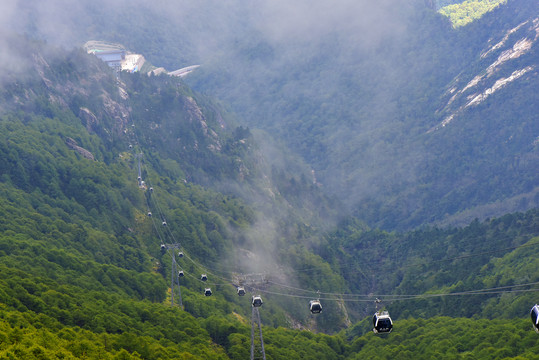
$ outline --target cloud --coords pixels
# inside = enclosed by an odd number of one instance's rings
[[[347,35],[356,41],[372,41],[402,29],[403,14],[397,12],[394,0],[369,1],[363,0],[312,1],[306,0],[290,1],[282,0],[276,0],[262,3],[259,12],[253,11],[255,26],[270,39],[277,41],[314,41],[331,33],[337,33]]]
[[[0,78],[2,78],[9,73],[16,72],[20,69],[21,65],[22,59],[13,48],[12,38],[13,34],[12,23],[13,19],[17,17],[17,0],[5,0],[0,3]]]
[[[80,45],[99,36],[108,36],[105,40],[128,39],[131,34],[163,45],[162,53],[172,46],[181,46],[186,58],[206,60],[227,54],[251,37],[275,46],[311,48],[330,35],[344,48],[353,49],[379,43],[382,39],[402,33],[405,28],[406,17],[398,0],[346,0],[324,1],[297,0],[293,1],[277,0],[263,2],[232,0],[209,0],[205,1],[185,0],[115,0],[4,0],[0,6],[3,29],[43,39],[52,44],[69,48]]]

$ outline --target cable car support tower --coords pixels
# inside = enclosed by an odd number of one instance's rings
[[[176,251],[180,249],[180,244],[177,243],[173,244],[164,244],[166,250],[172,250],[171,253],[172,262],[171,265],[171,306],[174,306],[174,296],[175,292],[174,285],[177,284],[179,301],[178,305],[183,309],[181,290],[179,279],[179,273],[177,269],[176,255]]]
[[[259,341],[260,351],[263,360],[266,360],[263,338],[262,333],[261,323],[259,310],[259,306],[252,306],[252,317],[251,340],[251,346],[250,359],[253,360],[255,359],[255,346],[256,348],[255,339],[255,323],[257,323],[259,336]]]
[[[143,185],[142,176],[141,165],[142,153],[138,153],[140,154],[135,154],[135,158],[137,159],[137,167],[138,175],[137,179],[139,187],[142,187]]]

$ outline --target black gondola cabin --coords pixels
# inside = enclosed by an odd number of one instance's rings
[[[211,296],[212,294],[211,288],[205,288],[204,295],[207,296]]]
[[[393,324],[388,312],[386,311],[379,311],[374,314],[373,319],[373,332],[376,333],[390,333],[392,330]]]
[[[263,303],[262,299],[260,295],[257,295],[252,297],[252,306],[255,307],[260,307]]]
[[[533,306],[530,313],[533,326],[535,331],[539,333],[539,304],[538,306],[537,304]]]
[[[316,314],[321,313],[322,311],[322,306],[319,300],[311,300],[309,306],[311,313]]]

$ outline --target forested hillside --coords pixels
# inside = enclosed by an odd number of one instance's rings
[[[263,273],[275,268],[286,269],[293,248],[294,264],[330,270],[326,279],[307,281],[313,286],[342,282],[323,261],[307,248],[316,228],[323,229],[321,221],[314,227],[305,222],[321,218],[324,197],[304,179],[284,171],[277,163],[269,167],[257,151],[254,138],[246,128],[234,126],[217,104],[194,94],[178,79],[166,76],[150,78],[139,74],[123,74],[118,80],[108,67],[96,58],[79,51],[66,52],[15,36],[12,40],[21,58],[31,59],[20,78],[12,75],[3,78],[1,135],[2,167],[2,302],[6,307],[6,319],[13,312],[31,312],[39,315],[57,329],[76,326],[97,333],[122,333],[190,343],[198,330],[179,333],[175,329],[186,318],[179,308],[170,312],[165,325],[158,313],[165,310],[171,262],[160,250],[160,243],[176,242],[189,257],[189,261],[181,265],[188,275],[183,281],[185,311],[197,317],[230,316],[233,311],[242,323],[250,311],[249,301],[237,297],[233,284],[241,273]],[[264,324],[281,325],[305,321],[307,314],[294,315],[294,310],[303,308],[301,301],[276,301],[265,306],[272,314]],[[341,310],[337,309],[321,321],[321,328],[337,330],[343,326]],[[203,272],[208,272],[216,294],[210,299],[203,299],[203,284],[196,278]],[[165,233],[155,227],[166,221],[171,232]],[[133,319],[134,311],[144,312],[142,320]],[[195,347],[194,354],[214,352]],[[29,323],[37,327],[35,318],[28,314],[30,319]],[[177,350],[192,348],[191,343]]]
[[[513,0],[496,8],[468,26],[453,29],[448,19],[420,4],[412,5],[394,4],[400,11],[400,17],[388,11],[378,19],[379,24],[341,24],[335,30],[309,35],[302,32],[291,40],[285,36],[273,38],[263,34],[246,37],[228,59],[218,58],[187,80],[196,88],[225,99],[252,124],[266,129],[285,142],[312,165],[325,189],[346,200],[358,216],[372,225],[389,229],[408,229],[424,223],[466,223],[478,217],[498,216],[508,211],[523,210],[537,206],[537,105],[537,21],[539,2],[526,0]],[[378,34],[364,39],[364,25]],[[302,31],[303,21],[288,27],[292,31]],[[227,69],[229,62],[236,65]],[[475,82],[485,74],[483,81]]]
[[[102,1],[80,2],[70,11],[37,0],[9,7],[6,26],[70,47],[80,46],[89,39],[101,39],[121,43],[131,50],[143,54],[152,64],[172,70],[195,64],[202,66],[185,79],[195,90],[223,100],[238,117],[239,124],[252,130],[263,128],[285,153],[300,157],[314,172],[317,186],[346,205],[338,207],[340,213],[356,215],[375,228],[407,230],[426,223],[466,225],[476,217],[482,219],[515,211],[523,211],[537,206],[537,102],[533,98],[537,84],[537,55],[536,20],[539,15],[538,2],[533,0],[510,0],[485,13],[477,20],[455,29],[449,19],[436,10],[453,6],[466,11],[466,18],[478,18],[481,9],[495,5],[494,1],[390,1],[382,3],[338,1],[332,5],[302,1],[291,4],[282,1],[269,3],[262,7],[234,0],[198,4],[164,1],[157,5],[138,0],[128,2],[122,0],[112,3]]]
[[[380,43],[363,38],[345,51],[340,45],[351,39],[339,33],[322,34],[313,44],[303,42],[304,30],[267,37],[262,28],[245,37],[251,18],[219,39],[237,36],[233,54],[215,53],[222,63],[206,63],[191,81],[201,89],[227,82],[229,104],[193,90],[182,78],[115,72],[95,57],[78,48],[67,50],[37,39],[52,30],[36,20],[24,36],[5,31],[0,37],[4,67],[0,68],[0,341],[0,359],[248,359],[258,312],[267,359],[458,358],[513,359],[538,357],[539,345],[528,316],[531,307],[539,301],[539,212],[535,206],[537,178],[536,23],[529,20],[537,4],[523,0],[518,8],[513,1],[468,26],[454,30],[448,21],[420,2],[394,8],[393,22],[348,28],[355,31],[378,25]],[[81,2],[75,8],[93,9],[74,33],[56,33],[67,37],[108,32],[111,5]],[[161,42],[182,29],[133,28],[131,43],[146,42],[156,60],[165,58]],[[373,334],[371,317],[377,308],[389,310],[394,324],[391,334]],[[147,14],[129,6],[126,11],[143,25],[154,15],[164,16],[162,3]],[[179,39],[186,59],[203,59],[191,37]],[[17,3],[2,10],[24,9],[31,17],[51,3],[34,2],[35,9]],[[309,301],[317,298],[324,309],[319,315],[309,312]],[[474,33],[474,39],[459,53],[451,51]],[[228,9],[225,2],[204,15],[210,17]],[[253,308],[250,295],[262,295],[262,307]],[[493,216],[513,207],[531,210]],[[422,33],[405,32],[391,39],[405,25]],[[91,14],[102,15],[92,33]],[[242,78],[229,66],[235,56]],[[343,180],[330,190],[328,178]],[[118,18],[111,26],[121,29],[126,24]],[[279,42],[291,34],[297,44]],[[255,69],[268,79],[251,78]],[[248,294],[238,297],[238,287],[243,286]],[[373,4],[372,11],[390,11]],[[138,32],[155,37],[141,39]],[[362,185],[353,190],[344,184]],[[390,57],[396,49],[400,60]],[[213,73],[223,65],[227,71]]]
[[[539,220],[537,209],[523,214],[511,214],[481,223],[476,220],[464,228],[427,228],[402,234],[362,228],[352,221],[341,224],[329,242],[339,244],[338,250],[327,249],[328,253],[338,258],[342,275],[353,288],[353,293],[392,293],[388,300],[396,299],[391,307],[398,316],[430,317],[442,315],[458,317],[480,316],[490,318],[511,318],[521,316],[523,304],[534,302],[537,294],[517,291],[508,293],[500,298],[495,290],[518,288],[522,284],[526,284],[522,289],[533,287],[539,279],[534,272],[539,264],[536,258],[539,251],[538,224]],[[447,296],[447,294],[463,292],[462,296]],[[493,289],[491,293],[482,289]]]
[[[448,16],[455,27],[466,25],[471,22],[482,17],[486,13],[492,10],[502,3],[505,3],[505,0],[468,0],[456,4],[446,5],[439,10],[441,14]]]

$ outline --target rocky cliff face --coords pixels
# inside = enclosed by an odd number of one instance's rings
[[[539,35],[539,16],[521,23],[509,30],[500,38],[491,38],[486,49],[479,56],[479,64],[472,79],[468,79],[470,75],[456,77],[446,95],[448,99],[444,107],[440,112],[446,115],[444,120],[437,126],[428,131],[431,132],[446,126],[458,115],[468,108],[477,106],[495,93],[501,90],[511,83],[517,81],[526,81],[527,78],[537,76],[537,59],[533,54],[538,45]],[[510,96],[509,92],[506,96]]]
[[[150,131],[157,133],[161,143],[169,143],[169,137],[175,136],[175,145],[188,151],[199,151],[202,144],[206,150],[216,153],[222,152],[223,142],[219,133],[225,128],[223,117],[214,105],[205,110],[187,89],[182,89],[181,80],[166,75],[149,77],[141,74],[122,74],[118,77],[109,67],[97,58],[80,50],[75,50],[67,54],[61,51],[56,52],[40,44],[21,49],[17,57],[28,59],[25,65],[23,79],[4,79],[4,89],[0,106],[5,112],[13,110],[22,110],[52,117],[56,111],[73,113],[88,131],[101,137],[112,143],[118,139],[125,142],[132,141],[132,126],[136,122],[144,126],[150,124]],[[75,142],[68,141],[73,147]]]
[[[79,146],[78,146],[77,142],[73,139],[68,137],[65,142],[69,148],[75,151],[81,155],[85,158],[91,160],[95,160],[94,155],[89,151]]]
[[[85,54],[82,50],[75,50],[69,53],[49,48],[39,43],[30,44],[29,40],[20,40],[21,44],[14,52],[13,57],[26,60],[13,76],[3,76],[3,82],[4,90],[1,97],[1,108],[6,112],[16,110],[21,110],[51,117],[58,111],[63,112],[71,112],[80,119],[87,129],[97,134],[105,136],[111,141],[125,132],[129,117],[129,110],[122,97],[118,86],[111,70],[97,59]],[[26,42],[26,47],[22,46]]]

